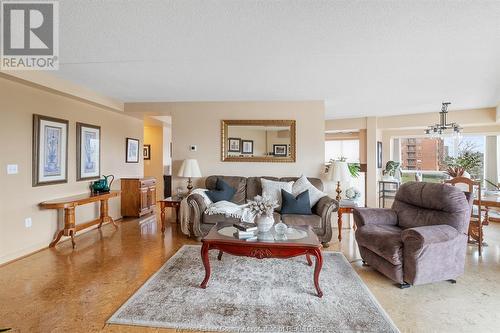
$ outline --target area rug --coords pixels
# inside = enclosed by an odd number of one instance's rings
[[[396,327],[355,272],[343,254],[332,252],[323,252],[324,262],[320,277],[320,284],[324,294],[323,298],[317,297],[313,282],[313,267],[308,266],[305,256],[291,259],[267,259],[261,260],[224,254],[221,261],[217,261],[217,251],[210,251],[210,260],[212,272],[207,289],[202,289],[198,286],[204,278],[204,270],[200,256],[200,246],[185,245],[124,304],[113,314],[107,323],[208,331],[241,332],[399,332]]]

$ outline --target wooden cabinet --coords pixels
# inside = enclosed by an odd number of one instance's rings
[[[151,177],[152,178],[121,178],[121,185],[122,194],[121,199],[121,215],[124,217],[139,217],[149,213],[153,213],[155,211],[156,201],[156,179]]]

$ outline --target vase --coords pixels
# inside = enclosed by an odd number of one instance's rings
[[[263,215],[259,217],[258,216],[255,220],[256,225],[257,223],[258,232],[260,233],[264,233],[269,231],[272,227],[274,223],[274,218],[271,216],[267,215]]]

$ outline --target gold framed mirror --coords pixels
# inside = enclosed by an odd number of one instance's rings
[[[227,162],[273,162],[290,163],[296,161],[296,124],[295,120],[221,120],[221,147],[222,161]]]

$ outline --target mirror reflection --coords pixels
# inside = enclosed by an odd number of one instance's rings
[[[251,161],[291,162],[295,160],[295,122],[283,120],[279,121],[267,120],[269,121],[229,121],[223,121],[223,161],[236,161],[240,160]]]

